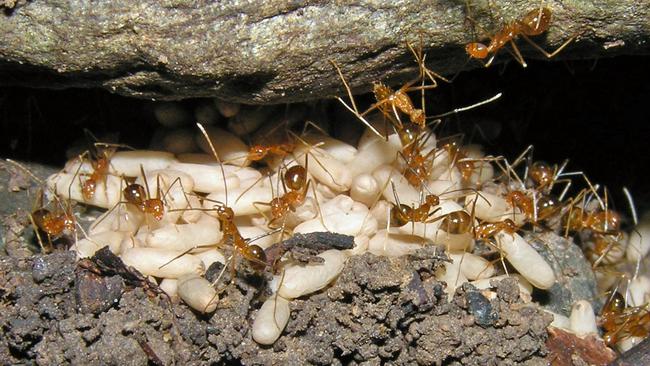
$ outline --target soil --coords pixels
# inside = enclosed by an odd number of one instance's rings
[[[63,364],[114,365],[235,363],[248,364],[376,364],[382,363],[468,365],[546,364],[546,328],[552,319],[535,305],[520,303],[516,284],[508,279],[499,283],[494,300],[489,300],[469,285],[459,289],[451,302],[447,301],[443,284],[433,279],[432,273],[444,260],[433,248],[426,248],[409,257],[390,259],[369,254],[351,258],[335,284],[328,290],[291,302],[292,314],[284,333],[272,347],[262,347],[251,339],[251,325],[265,292],[259,278],[238,276],[238,281],[224,293],[217,310],[209,316],[199,315],[183,304],[170,304],[169,299],[146,287],[134,287],[126,275],[99,276],[85,266],[76,265],[73,252],[61,252],[24,258],[0,257],[0,326],[4,335],[0,340],[0,358],[7,364],[21,363],[46,365]]]

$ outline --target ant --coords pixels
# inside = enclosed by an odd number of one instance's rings
[[[84,199],[88,201],[92,199],[95,193],[98,182],[106,183],[106,177],[108,173],[110,165],[109,161],[111,156],[115,150],[113,149],[101,149],[99,155],[95,160],[91,159],[92,173],[81,182],[81,191]]]
[[[255,269],[263,269],[266,265],[266,256],[264,251],[259,245],[249,245],[247,241],[241,235],[234,221],[235,217],[234,211],[225,203],[215,206],[218,219],[220,223],[221,229],[224,235],[220,244],[224,243],[230,238],[236,254],[240,255],[251,263]],[[222,162],[207,133],[201,123],[196,124],[205,138],[214,156],[219,163],[222,171],[222,176],[224,180],[224,187],[226,190],[226,201],[228,196],[227,191],[227,187],[225,184],[225,173]],[[235,263],[233,260],[231,270],[234,279]],[[214,283],[218,282],[220,275]]]
[[[502,221],[493,223],[489,222],[484,222],[475,226],[473,230],[475,239],[480,240],[485,240],[496,235],[499,232],[503,231],[511,235],[515,233],[518,229],[516,225],[512,220],[507,218]]]
[[[476,171],[482,169],[483,165],[481,163],[479,168],[477,163],[481,161],[495,161],[501,159],[501,157],[495,157],[473,158],[469,157],[466,153],[462,151],[460,144],[456,141],[450,141],[441,145],[440,150],[446,152],[453,166],[457,168],[461,176],[462,182],[469,183],[472,181],[472,177]]]
[[[40,247],[43,252],[47,251],[44,245],[41,237],[41,233],[45,233],[48,240],[49,248],[53,247],[52,242],[64,235],[68,233],[76,233],[77,221],[72,211],[72,207],[68,201],[62,203],[58,195],[53,194],[53,198],[56,203],[56,208],[51,210],[45,207],[43,203],[44,194],[43,188],[39,188],[38,198],[35,202],[32,212],[28,215],[31,223],[35,230],[35,233]],[[44,182],[21,164],[11,159],[5,160],[23,171],[42,187],[46,186]]]
[[[106,185],[106,180],[109,173],[110,163],[111,158],[119,147],[133,149],[129,146],[120,144],[98,142],[97,137],[93,135],[90,131],[85,129],[84,132],[88,139],[95,141],[92,145],[91,149],[87,150],[80,155],[78,159],[80,164],[83,164],[84,156],[91,155],[90,162],[92,171],[89,175],[85,174],[86,178],[80,182],[81,186],[81,192],[83,197],[86,201],[90,201],[94,196],[97,186],[100,182]]]
[[[151,214],[156,221],[161,221],[164,215],[165,207],[163,200],[160,197],[160,188],[158,183],[158,185],[155,198],[151,198],[149,188],[142,164],[140,167],[145,186],[135,183],[128,184],[122,191],[124,197],[127,203],[131,204],[138,208],[139,211],[145,214]]]
[[[278,220],[285,220],[286,216],[289,211],[295,212],[297,207],[304,203],[311,181],[307,179],[308,163],[307,157],[305,167],[298,165],[287,168],[282,178],[282,184],[285,191],[284,195],[274,198],[269,202],[254,202],[254,205],[266,205],[271,207],[271,213],[273,217],[269,222],[269,227],[274,228]]]
[[[367,121],[364,117],[371,112],[378,109],[398,130],[402,128],[403,124],[399,115],[399,111],[409,117],[410,123],[417,125],[423,130],[426,126],[426,115],[423,102],[421,109],[415,107],[413,102],[407,93],[413,91],[422,90],[422,98],[424,101],[424,90],[438,87],[437,86],[436,78],[448,82],[448,80],[434,72],[424,66],[426,55],[422,55],[422,43],[417,52],[408,41],[406,45],[414,56],[419,68],[419,76],[402,85],[398,90],[394,90],[390,87],[380,82],[373,82],[373,93],[377,102],[372,105],[363,112],[359,112],[350,88],[340,68],[334,61],[330,61],[337,71],[339,76],[343,83],[351,102],[351,106],[346,103],[339,97],[336,98],[342,103],[344,107],[350,111],[379,137],[386,138],[380,132]],[[425,85],[426,78],[432,81],[432,85]],[[419,81],[421,81],[421,85],[413,86]]]
[[[615,288],[601,311],[601,325],[604,330],[603,335],[603,339],[608,346],[612,346],[629,337],[635,337],[646,338],[650,333],[650,313],[648,310],[648,304],[634,307],[629,307],[624,298]]]
[[[549,59],[555,56],[576,38],[575,34],[561,45],[553,52],[549,53],[534,42],[528,37],[539,35],[547,31],[551,22],[552,12],[550,8],[546,7],[541,7],[530,11],[521,18],[506,24],[496,33],[489,37],[491,41],[487,45],[480,42],[472,42],[467,44],[465,49],[471,59],[476,59],[483,60],[490,57],[484,66],[489,67],[495,58],[498,51],[508,43],[512,46],[513,53],[508,50],[523,67],[527,67],[527,65],[514,41],[517,37],[521,36],[526,41]]]
[[[279,143],[268,145],[256,144],[251,146],[247,155],[245,165],[249,162],[256,162],[264,159],[267,155],[272,154],[277,156],[283,158],[294,150],[295,146],[293,143]]]
[[[102,219],[108,217],[110,212],[122,204],[129,204],[136,208],[140,213],[153,217],[155,221],[159,222],[165,217],[166,204],[164,199],[170,192],[174,185],[178,182],[182,186],[180,178],[175,179],[169,186],[163,195],[161,185],[161,178],[159,174],[156,178],[156,194],[154,198],[151,194],[148,181],[142,164],[140,168],[144,186],[138,183],[132,183],[125,177],[121,180],[127,185],[121,191],[124,199],[111,208],[103,218],[95,222],[93,228],[100,224]]]

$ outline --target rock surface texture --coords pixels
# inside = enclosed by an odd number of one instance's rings
[[[127,96],[161,99],[179,99],[191,97],[212,97],[252,104],[292,102],[342,93],[341,83],[329,60],[337,61],[357,92],[367,91],[372,81],[413,77],[416,68],[412,56],[405,46],[406,39],[418,45],[421,34],[429,68],[449,76],[456,73],[467,60],[463,46],[499,29],[503,22],[517,19],[535,7],[528,0],[493,1],[490,7],[486,1],[470,1],[470,12],[462,0],[400,1],[383,0],[369,1],[348,0],[336,2],[275,0],[271,1],[131,1],[109,2],[47,0],[41,1],[6,0],[0,3],[0,33],[4,36],[0,46],[0,78],[3,84],[53,88],[76,87],[100,87]],[[554,14],[549,32],[534,39],[550,51],[575,34],[580,34],[576,43],[565,49],[561,57],[594,58],[618,54],[649,53],[650,0],[592,1],[545,1]],[[542,54],[519,41],[525,58],[544,58]],[[501,60],[511,59],[506,51]],[[473,61],[468,67],[481,66]]]

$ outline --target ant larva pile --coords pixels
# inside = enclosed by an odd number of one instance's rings
[[[338,99],[365,128],[360,137],[343,140],[332,137],[324,126],[285,114],[283,118],[272,118],[261,109],[240,109],[240,105],[220,102],[196,110],[197,128],[171,130],[161,137],[163,151],[134,150],[118,145],[104,143],[68,162],[62,171],[49,177],[45,185],[55,209],[40,208],[31,214],[34,226],[40,229],[42,246],[65,233],[75,233],[73,249],[79,258],[89,258],[103,246],[153,281],[172,298],[179,298],[198,313],[214,313],[224,292],[242,265],[272,276],[264,303],[254,314],[252,338],[264,346],[275,343],[290,319],[291,301],[328,288],[341,274],[348,258],[366,253],[388,257],[405,256],[434,245],[448,259],[434,277],[444,283],[449,300],[466,282],[476,287],[487,300],[496,297],[493,280],[508,277],[517,280],[521,298],[528,302],[557,284],[560,275],[524,237],[548,230],[577,237],[595,271],[605,304],[602,310],[588,299],[576,301],[570,314],[554,314],[554,326],[565,329],[581,337],[598,336],[601,328],[605,342],[625,350],[647,336],[650,329],[648,306],[650,283],[641,266],[650,248],[650,220],[645,216],[632,232],[622,231],[622,216],[609,208],[607,190],[591,183],[583,173],[566,171],[567,164],[553,165],[533,160],[531,147],[511,162],[506,157],[486,155],[478,145],[464,144],[461,136],[439,136],[438,129],[445,115],[428,116],[424,105],[416,106],[411,98],[418,92],[423,97],[443,79],[424,66],[424,56],[409,45],[419,67],[419,75],[396,91],[379,82],[373,87],[376,102],[364,111],[359,111],[341,70],[335,65],[348,91],[349,101]],[[292,252],[270,255],[269,248],[295,235],[326,232],[352,236],[350,249],[326,249],[310,254],[307,260]],[[107,209],[86,231],[76,223],[69,201]],[[155,110],[161,124],[172,127],[183,112],[170,104]],[[203,276],[217,262],[223,267],[212,282]],[[216,111],[229,120],[226,127],[213,124]],[[455,111],[478,108],[501,95]],[[570,197],[578,185],[586,187]],[[302,131],[292,125],[303,123]]]

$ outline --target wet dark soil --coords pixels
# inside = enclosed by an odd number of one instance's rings
[[[60,364],[117,365],[232,363],[251,364],[377,364],[381,363],[467,365],[546,364],[546,328],[552,319],[535,305],[520,303],[516,284],[509,280],[500,282],[496,291],[497,297],[489,300],[469,285],[459,289],[451,302],[447,302],[443,284],[432,278],[432,272],[443,263],[433,248],[427,248],[409,257],[390,259],[368,254],[350,259],[335,284],[327,290],[292,302],[290,320],[282,336],[273,346],[263,347],[251,340],[251,325],[264,294],[258,282],[239,280],[224,293],[217,310],[209,316],[198,315],[182,304],[170,304],[168,298],[142,287],[132,287],[125,278],[118,275],[99,277],[76,264],[73,253],[65,252],[21,258],[0,257],[0,359],[7,364],[22,363],[48,365]]]

